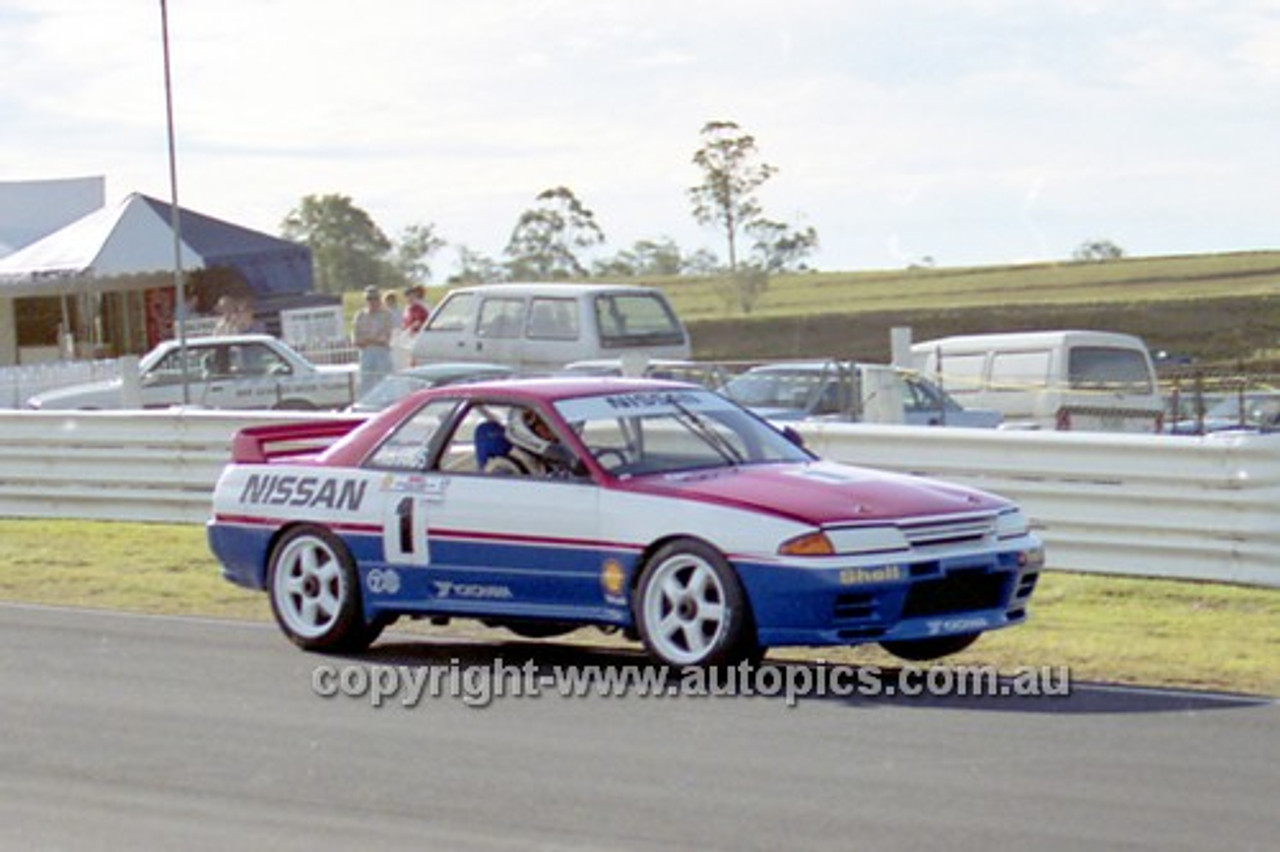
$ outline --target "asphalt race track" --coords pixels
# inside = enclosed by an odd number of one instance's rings
[[[323,699],[312,688],[317,666],[444,666],[454,657],[479,666],[497,657],[542,668],[567,664],[634,665],[632,655],[543,643],[439,643],[392,633],[360,661],[318,657],[297,651],[270,625],[152,617],[0,604],[0,847],[7,850],[160,849],[317,849],[568,850],[1035,849],[1272,850],[1280,843],[1280,710],[1274,702],[1230,696],[1075,685],[1070,698],[804,698],[793,708],[780,698],[505,697],[481,709],[445,695],[408,708],[340,695]]]

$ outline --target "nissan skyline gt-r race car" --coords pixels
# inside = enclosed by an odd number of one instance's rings
[[[245,428],[233,439],[232,458],[216,486],[208,539],[230,582],[267,592],[278,624],[291,640],[308,651],[353,651],[368,646],[396,617],[469,618],[538,638],[592,625],[640,639],[652,656],[671,665],[715,665],[759,657],[768,646],[878,644],[905,660],[928,660],[966,648],[983,632],[1022,622],[1045,555],[1020,508],[1003,499],[958,485],[823,461],[803,449],[796,433],[780,431],[714,391],[676,382],[592,377],[490,382],[418,391],[367,420],[322,420]]]

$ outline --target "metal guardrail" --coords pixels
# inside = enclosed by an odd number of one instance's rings
[[[974,429],[796,423],[812,449],[832,459],[963,482],[1013,498],[1024,507],[1048,544],[1049,568],[1108,573],[1222,581],[1280,588],[1280,435],[1225,433],[1203,437],[1002,431]],[[45,412],[0,412],[0,517],[67,517],[202,524],[207,519],[213,485],[228,458],[231,438],[240,427],[254,424],[332,418],[333,414],[217,412],[213,411]]]

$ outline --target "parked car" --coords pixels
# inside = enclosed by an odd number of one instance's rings
[[[1252,392],[1226,394],[1205,409],[1203,420],[1199,420],[1193,415],[1179,420],[1172,424],[1170,431],[1175,434],[1198,434],[1233,430],[1270,433],[1280,430],[1280,391],[1252,391]]]
[[[1165,411],[1152,360],[1144,342],[1136,336],[1109,332],[1070,330],[955,336],[917,343],[911,347],[914,366],[947,390],[961,405],[994,409],[1001,412],[1008,427],[1129,432],[1160,432]]]
[[[888,366],[829,361],[772,363],[754,367],[727,382],[722,392],[760,415],[775,420],[815,419],[899,423],[914,425],[996,428],[1001,422],[1001,414],[994,410],[964,409],[933,383],[914,372]]]
[[[635,375],[631,376],[630,365],[623,363],[622,359],[598,359],[578,361],[566,365],[561,372],[565,374],[604,376],[630,376],[690,382],[714,390],[720,390],[730,378],[722,366],[713,363],[676,359],[651,359],[637,358],[635,362]]]
[[[234,436],[231,458],[215,488],[208,540],[229,581],[267,593],[282,633],[304,649],[330,651],[363,649],[396,617],[471,618],[527,636],[550,636],[590,624],[638,637],[653,656],[670,665],[704,665],[757,657],[769,646],[877,643],[906,660],[931,659],[961,650],[984,632],[1022,622],[1043,561],[1043,549],[1016,504],[971,488],[818,460],[790,437],[719,394],[686,383],[587,377],[460,384],[418,392],[370,418],[253,426]],[[516,453],[540,459],[541,471],[516,463]]]
[[[428,364],[396,372],[387,376],[348,407],[348,411],[359,413],[368,413],[382,410],[413,392],[434,387],[470,381],[498,379],[514,375],[515,371],[510,366],[475,362]]]
[[[635,357],[687,359],[691,351],[687,332],[660,289],[636,286],[580,283],[505,283],[453,289],[443,300],[412,344],[413,365],[442,361],[482,361],[507,364],[523,371],[548,371],[562,368],[565,364],[585,359]]]
[[[183,386],[185,381],[187,405],[219,409],[285,409],[302,410],[339,408],[352,403],[356,386],[355,365],[314,365],[280,339],[263,334],[191,338],[183,349],[177,340],[164,341],[138,361],[137,395],[142,408],[163,408],[184,404]],[[129,406],[130,391],[123,378],[70,386],[40,393],[27,400],[27,407],[40,410],[95,409],[117,409]]]

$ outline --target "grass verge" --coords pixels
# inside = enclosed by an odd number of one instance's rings
[[[1280,695],[1280,590],[1210,584],[1050,572],[1043,576],[1026,625],[989,634],[966,652],[947,658],[953,664],[994,664],[1007,671],[1030,666],[1069,666],[1074,679],[1155,686],[1205,688],[1269,695]],[[199,526],[92,522],[77,520],[0,520],[0,600],[154,613],[262,620],[271,618],[265,596],[235,587],[222,579]],[[779,659],[823,659],[832,662],[890,665],[901,663],[871,646],[844,649],[783,649],[770,654]],[[604,642],[595,631],[581,631],[574,639],[587,642]]]

